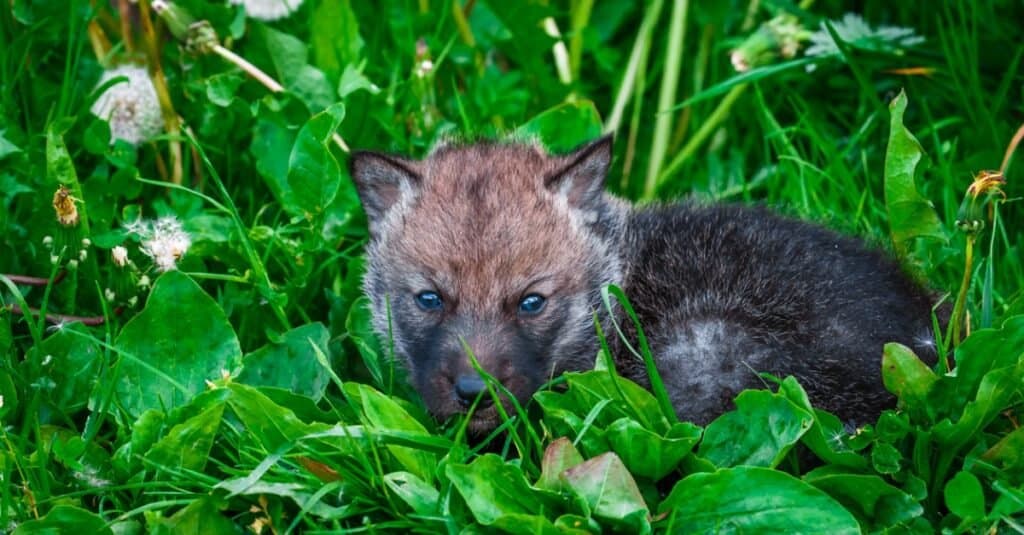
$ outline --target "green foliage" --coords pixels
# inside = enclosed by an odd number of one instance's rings
[[[176,42],[149,2],[13,1],[0,12],[0,533],[444,532],[581,533],[807,532],[848,533],[1012,532],[1024,524],[1024,268],[1021,261],[1020,167],[1012,158],[1003,166],[1003,192],[976,203],[977,249],[964,281],[965,238],[955,225],[966,187],[977,171],[998,167],[1023,111],[1019,5],[1002,2],[886,3],[731,3],[602,1],[478,2],[308,0],[284,18],[260,22],[254,10],[225,2],[175,1],[178,14],[206,22],[219,41]],[[878,357],[882,376],[898,405],[858,429],[814,407],[795,378],[764,378],[771,388],[740,393],[733,409],[704,427],[679,421],[657,376],[650,391],[622,378],[600,356],[598,369],[560,377],[493,435],[467,437],[463,420],[434,422],[392,361],[391,340],[374,336],[361,284],[366,222],[347,168],[351,150],[385,150],[419,158],[442,139],[533,139],[565,152],[604,133],[617,136],[608,188],[629,199],[688,196],[719,201],[761,203],[891,248],[940,294],[964,291],[970,337],[937,341],[950,355],[927,355],[890,343]],[[109,87],[125,87],[125,78],[97,87],[102,71],[127,62],[148,65],[167,135],[131,144],[120,115],[90,111]],[[77,223],[58,222],[53,202],[61,184]],[[636,319],[623,291],[609,286],[604,301]],[[653,357],[641,342],[637,364],[653,369]],[[935,331],[947,330],[940,306]],[[257,69],[281,85],[254,79]]]

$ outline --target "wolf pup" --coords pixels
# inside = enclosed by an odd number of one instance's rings
[[[797,376],[813,403],[849,422],[865,422],[895,402],[881,385],[882,344],[895,341],[928,350],[932,300],[893,260],[855,240],[813,225],[777,216],[761,208],[675,204],[635,207],[603,192],[611,155],[611,138],[605,137],[566,155],[551,155],[536,145],[497,142],[441,147],[420,162],[366,151],[353,155],[351,170],[369,222],[368,268],[363,286],[372,303],[375,330],[392,342],[429,409],[441,419],[465,410],[483,393],[469,427],[477,433],[497,426],[498,415],[462,344],[467,344],[482,367],[523,403],[556,373],[592,368],[599,345],[592,320],[594,311],[602,315],[601,288],[609,283],[619,285],[630,299],[647,336],[658,369],[680,417],[704,424],[730,408],[732,398],[743,389],[764,387],[758,372]],[[642,384],[649,384],[642,364],[622,343],[612,342],[619,373]]]

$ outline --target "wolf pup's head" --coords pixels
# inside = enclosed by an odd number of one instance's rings
[[[600,287],[620,279],[621,265],[615,248],[625,207],[602,192],[611,156],[611,138],[603,138],[566,155],[551,155],[535,145],[491,143],[441,147],[420,162],[365,151],[352,156],[351,171],[369,221],[368,269],[363,286],[372,303],[376,331],[393,340],[395,352],[409,370],[411,380],[434,415],[443,419],[465,410],[482,394],[469,427],[477,433],[497,426],[498,416],[483,382],[471,364],[467,347],[485,370],[523,403],[545,382],[562,371],[588,368],[597,354],[592,313],[600,308]]]

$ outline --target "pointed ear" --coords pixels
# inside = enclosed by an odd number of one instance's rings
[[[418,193],[422,180],[418,174],[410,168],[413,163],[394,157],[372,152],[357,152],[352,155],[350,163],[350,173],[355,184],[365,212],[369,221],[371,235],[376,235],[389,209],[407,197]]]
[[[596,206],[602,198],[607,174],[612,156],[612,136],[607,135],[583,146],[563,158],[564,165],[545,179],[545,186],[549,191],[566,196],[571,207],[585,209]]]

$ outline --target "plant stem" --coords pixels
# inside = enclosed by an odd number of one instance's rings
[[[737,99],[741,96],[748,86],[748,83],[742,83],[733,87],[726,95],[707,119],[702,123],[701,127],[659,175],[656,186],[660,186],[670,176],[689,158],[714,131],[726,117]]]
[[[953,312],[950,321],[950,329],[951,333],[947,338],[954,347],[960,344],[961,338],[961,325],[964,320],[964,315],[967,295],[970,283],[973,261],[973,248],[975,237],[973,234],[968,234],[965,249],[965,264],[963,276],[958,296],[955,302]],[[942,360],[946,372],[950,371],[950,364],[945,357]]]
[[[594,0],[577,0],[572,7],[571,18],[571,29],[572,35],[570,39],[569,50],[569,62],[573,80],[579,78],[582,55],[584,30],[590,18]]]
[[[672,9],[665,64],[659,96],[656,120],[650,160],[642,198],[647,201],[653,198],[658,178],[661,174],[661,166],[667,149],[672,127],[673,114],[668,111],[675,101],[685,42],[685,29],[689,0],[675,0]]]
[[[284,92],[285,88],[273,78],[257,67],[249,62],[245,59],[219,44],[217,44],[212,47],[213,52],[237,66],[270,90],[272,92],[277,93]]]

